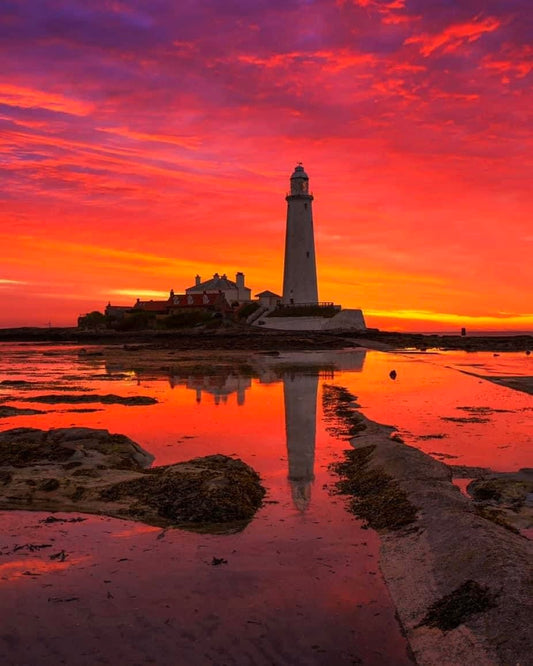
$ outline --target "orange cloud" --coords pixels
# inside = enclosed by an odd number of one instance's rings
[[[533,314],[515,315],[508,315],[504,313],[488,316],[484,315],[476,316],[461,314],[446,313],[429,310],[377,310],[367,309],[365,313],[367,325],[405,331],[409,330],[438,331],[458,329],[464,327],[471,330],[480,331],[506,330],[515,331],[528,331],[533,330]]]
[[[1,325],[42,323],[73,324],[79,312],[103,307],[110,297],[130,304],[137,295],[166,293],[190,286],[197,271],[203,275],[243,270],[253,292],[281,289],[286,189],[291,168],[302,159],[312,180],[321,298],[372,311],[370,319],[422,327],[425,312],[431,325],[441,326],[432,316],[493,316],[495,312],[530,313],[531,273],[531,198],[528,156],[533,150],[529,121],[533,98],[525,76],[530,70],[531,50],[520,12],[526,0],[493,1],[490,17],[476,16],[475,2],[423,4],[397,0],[307,3],[305,12],[295,3],[254,3],[236,20],[236,3],[208,3],[199,10],[186,3],[148,3],[140,13],[121,3],[104,4],[80,23],[81,0],[61,4],[62,32],[51,40],[46,28],[58,10],[53,0],[42,0],[30,17],[18,13],[0,48],[5,66],[0,120],[2,291]],[[500,327],[523,325],[502,317]],[[402,319],[385,318],[390,312],[402,312]],[[454,51],[453,58],[429,57]],[[204,30],[209,19],[218,30]]]
[[[26,108],[38,108],[65,113],[76,116],[84,116],[91,112],[93,105],[80,100],[67,97],[61,94],[46,92],[42,90],[12,85],[5,83],[0,86],[0,103],[5,105]]]

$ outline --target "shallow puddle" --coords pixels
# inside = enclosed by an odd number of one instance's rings
[[[359,351],[257,355],[240,363],[211,362],[195,363],[181,355],[151,358],[149,354],[54,346],[2,345],[0,360],[0,381],[26,381],[30,384],[0,384],[0,404],[21,408],[36,407],[46,413],[0,419],[0,428],[88,426],[126,434],[155,456],[156,466],[214,453],[236,455],[258,471],[267,490],[266,503],[246,529],[238,534],[214,536],[159,529],[106,517],[84,516],[83,522],[42,522],[50,513],[0,512],[0,523],[4,536],[0,558],[0,578],[3,594],[3,642],[14,663],[66,663],[251,664],[411,664],[378,564],[379,537],[346,512],[342,498],[330,493],[334,479],[327,468],[349,445],[330,435],[321,410],[323,384],[344,385],[357,396],[363,412],[372,420],[396,426],[405,441],[448,463],[510,471],[531,465],[532,397],[459,372],[450,356],[427,354],[409,355]],[[71,395],[149,396],[159,400],[154,405],[89,404],[98,411],[71,411],[77,405],[30,403],[27,398],[58,393],[58,385]],[[490,355],[472,354],[477,363],[488,365]],[[77,514],[58,514],[66,520]]]

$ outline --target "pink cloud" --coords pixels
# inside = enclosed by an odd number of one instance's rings
[[[8,106],[27,108],[38,108],[70,114],[78,116],[85,116],[93,109],[93,105],[82,100],[72,98],[60,93],[55,93],[33,88],[3,83],[0,87],[0,104],[4,104]]]
[[[454,24],[435,34],[425,33],[407,38],[404,43],[407,44],[420,44],[420,51],[425,58],[438,49],[443,48],[444,52],[454,52],[466,43],[470,43],[476,41],[486,33],[490,33],[497,29],[502,25],[501,21],[493,17],[482,18],[477,17],[470,21]]]

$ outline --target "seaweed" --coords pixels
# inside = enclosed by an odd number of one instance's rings
[[[155,510],[160,517],[175,524],[186,523],[215,523],[250,520],[261,505],[265,490],[260,484],[258,475],[253,469],[241,461],[221,455],[213,455],[189,461],[196,464],[189,469],[185,466],[172,466],[155,468],[147,471],[144,476],[115,484],[100,493],[100,498],[106,501],[115,501],[131,497],[130,513],[134,516],[141,517],[146,511],[146,507]]]
[[[366,521],[367,525],[375,529],[382,529],[394,531],[416,522],[417,516],[417,509],[409,500],[405,492],[401,489],[400,485],[381,468],[371,468],[369,465],[375,445],[344,451],[345,461],[331,464],[330,469],[342,478],[335,485],[336,493],[351,496],[348,506],[350,512]]]
[[[486,587],[473,580],[469,579],[453,591],[440,599],[430,606],[424,618],[416,627],[425,626],[436,627],[442,631],[449,631],[462,624],[473,615],[487,611],[495,606],[496,595]]]
[[[342,479],[335,484],[336,493],[351,496],[348,506],[350,512],[366,521],[366,525],[376,529],[397,530],[415,522],[417,517],[417,508],[411,503],[399,484],[380,467],[371,467],[369,463],[376,446],[366,446],[344,451],[344,461],[331,464],[330,469]],[[326,430],[341,439],[351,439],[367,428],[365,418],[356,410],[359,406],[356,401],[356,397],[344,387],[325,384],[323,388],[323,408],[326,422],[330,424]]]
[[[324,384],[322,398],[324,417],[327,424],[326,430],[331,434],[337,438],[347,440],[351,439],[361,432],[366,429],[365,418],[356,410],[359,406],[356,401],[356,397],[349,392],[346,388],[334,385]]]
[[[38,443],[30,441],[24,442],[6,442],[4,441],[0,443],[0,466],[25,467],[30,465],[39,464],[44,461],[51,462],[66,462],[73,454],[73,449],[62,446],[54,442],[50,443]]]

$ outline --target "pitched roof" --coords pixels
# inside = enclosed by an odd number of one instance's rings
[[[266,290],[257,294],[256,293],[256,297],[268,296],[269,297],[275,297],[281,299],[281,296],[269,290]]]
[[[109,302],[105,309],[107,313],[108,312],[121,312],[125,311],[133,309],[132,308],[132,306],[113,305]]]
[[[205,291],[223,291],[233,289],[237,289],[237,285],[235,281],[230,280],[225,276],[219,276],[216,273],[214,277],[197,285],[195,285],[186,289],[187,292],[199,292],[201,293]]]
[[[134,305],[134,309],[155,312],[165,312],[168,308],[169,304],[168,300],[164,301],[156,301],[152,300],[148,301],[142,301],[138,300]]]

